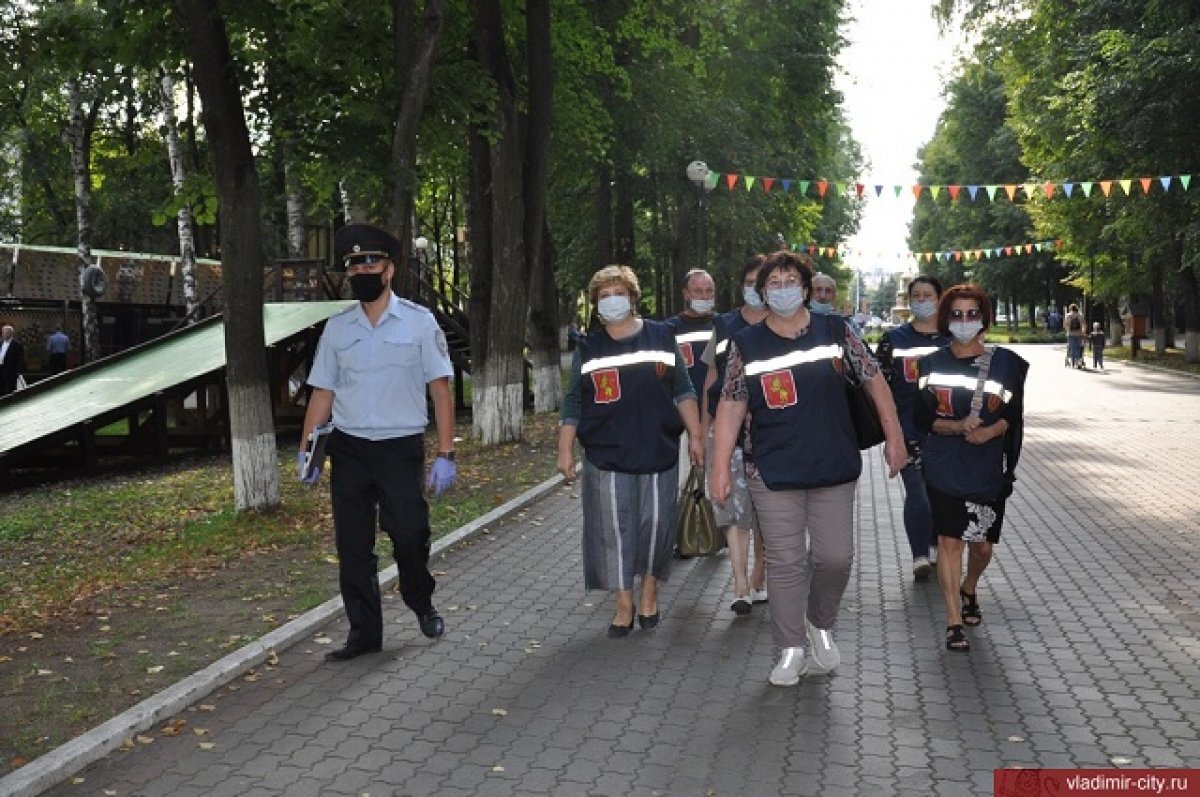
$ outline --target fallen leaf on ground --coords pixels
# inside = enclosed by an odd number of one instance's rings
[[[47,669],[39,669],[36,671],[38,675],[45,676],[52,675],[54,671]]]
[[[275,650],[270,650],[267,657],[266,661],[269,666],[275,667],[279,666],[280,660],[278,655]]]
[[[153,743],[154,739],[150,737],[143,735],[139,735],[135,737],[140,744],[147,745]]]
[[[492,709],[492,714],[499,717],[503,717],[507,715],[508,712],[505,709],[497,708]]]
[[[164,669],[164,665],[156,665],[145,668],[148,674],[156,674],[160,672]]]
[[[216,706],[211,704],[200,704],[198,707],[200,711],[216,711]]]
[[[197,744],[199,748],[205,750],[210,750],[215,747],[215,743],[211,742],[201,742]]]
[[[172,737],[180,735],[183,729],[187,724],[186,720],[178,718],[173,720],[161,728],[160,732],[162,735]]]
[[[18,755],[17,756],[13,756],[9,759],[10,767],[13,769],[17,769],[24,766],[28,763],[27,759]]]

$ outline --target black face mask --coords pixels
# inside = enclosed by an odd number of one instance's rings
[[[382,274],[362,273],[349,276],[349,280],[352,293],[357,300],[368,303],[378,299],[385,287]]]

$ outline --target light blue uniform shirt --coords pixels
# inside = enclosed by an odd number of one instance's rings
[[[327,389],[335,393],[331,420],[337,429],[353,436],[374,441],[423,433],[428,424],[426,385],[435,379],[452,376],[453,371],[444,334],[429,310],[391,294],[389,306],[373,328],[359,302],[329,319],[320,340],[307,382],[315,388]]]

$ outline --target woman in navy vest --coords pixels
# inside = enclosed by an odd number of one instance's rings
[[[718,527],[724,528],[733,580],[733,600],[729,608],[738,616],[750,615],[753,604],[767,603],[764,548],[761,533],[754,531],[757,527],[743,464],[742,440],[740,434],[730,462],[732,482],[731,494],[724,504],[714,504],[714,519]],[[765,259],[761,254],[744,263],[742,270],[742,293],[744,302],[741,307],[717,316],[714,320],[712,336],[701,357],[707,368],[702,401],[701,423],[706,433],[706,452],[711,453],[713,437],[713,423],[723,385],[730,338],[739,330],[763,320],[767,314],[766,306],[755,287],[758,273]],[[755,549],[753,572],[749,572],[749,550],[753,538]],[[706,456],[706,462],[711,469],[712,457]]]
[[[978,581],[991,560],[994,543],[998,542],[1023,436],[1023,393],[1028,364],[1012,351],[999,347],[984,347],[983,338],[992,321],[992,307],[983,289],[975,285],[961,285],[948,289],[939,302],[938,331],[953,338],[950,346],[920,360],[919,392],[914,417],[917,427],[926,433],[922,444],[923,469],[938,543],[938,575],[947,613],[946,647],[954,651],[970,650],[963,626],[977,626],[983,621],[976,594]],[[965,546],[969,551],[966,577],[962,579],[962,555]]]
[[[629,267],[613,265],[597,271],[589,285],[589,297],[601,324],[578,341],[562,413],[556,466],[569,483],[575,479],[574,441],[578,438],[584,452],[581,493],[583,513],[583,561],[585,588],[610,590],[616,594],[616,611],[607,635],[620,638],[629,634],[634,624],[634,581],[642,579],[636,619],[644,630],[656,627],[659,621],[657,585],[668,576],[674,545],[680,435],[686,426],[692,463],[702,466],[704,453],[696,395],[672,330],[663,323],[640,318],[635,311],[640,294],[637,277]]]
[[[932,562],[936,561],[936,546],[929,503],[926,493],[921,461],[920,438],[924,436],[915,426],[913,415],[918,389],[919,359],[949,345],[950,339],[937,329],[937,308],[943,287],[934,276],[922,275],[911,280],[907,290],[912,317],[911,321],[884,333],[876,349],[876,358],[893,394],[908,453],[908,462],[901,472],[905,490],[903,519],[912,557],[912,572],[917,581],[926,581],[932,570]]]
[[[730,345],[724,385],[717,413],[710,489],[715,501],[725,502],[731,493],[730,457],[744,420],[750,419],[744,447],[748,483],[765,548],[775,641],[782,653],[768,680],[774,685],[791,687],[809,668],[804,646],[807,640],[816,670],[828,672],[840,664],[840,653],[831,634],[853,562],[853,506],[855,487],[863,465],[846,399],[843,369],[852,367],[865,384],[881,418],[885,434],[885,455],[891,477],[898,473],[908,458],[891,394],[870,351],[839,315],[810,313],[805,305],[811,293],[812,270],[806,257],[784,251],[768,256],[755,284],[770,310],[766,320],[735,333]],[[811,571],[806,550],[806,537],[811,543]]]

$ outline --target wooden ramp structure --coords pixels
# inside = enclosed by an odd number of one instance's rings
[[[217,314],[197,324],[36,383],[27,388],[0,399],[0,488],[14,469],[73,466],[91,472],[103,457],[115,456],[164,461],[172,449],[223,450],[229,447],[223,316]],[[277,428],[302,419],[303,407],[297,402],[303,378],[307,373],[325,319],[353,304],[352,300],[269,303],[264,304],[265,362],[268,367]]]

